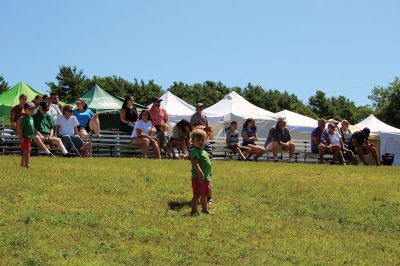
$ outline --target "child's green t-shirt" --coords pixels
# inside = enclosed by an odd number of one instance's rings
[[[204,174],[204,177],[206,181],[211,181],[211,161],[208,154],[205,150],[194,147],[194,148],[191,149],[190,154],[190,158],[193,159],[197,159],[200,167]],[[199,178],[197,173],[192,164],[192,179],[196,179]]]
[[[23,137],[33,139],[34,137],[34,123],[33,118],[29,115],[24,115],[21,119],[20,125],[22,132]]]

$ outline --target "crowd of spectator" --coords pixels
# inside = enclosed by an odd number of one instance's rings
[[[19,98],[19,104],[12,108],[10,119],[12,128],[17,131],[22,128],[21,121],[25,113],[32,111],[32,117],[34,129],[32,141],[49,156],[54,156],[48,146],[56,146],[63,156],[70,157],[72,153],[80,156],[83,148],[88,148],[84,140],[91,134],[101,139],[99,114],[91,110],[84,99],[75,100],[76,108],[69,104],[62,106],[57,93],[51,93],[50,95],[36,96],[30,104],[26,95],[22,94]],[[190,138],[193,129],[200,129],[206,132],[208,140],[212,140],[214,136],[213,128],[209,125],[207,116],[203,112],[204,105],[199,102],[196,106],[196,112],[191,116],[190,121],[183,119],[172,128],[172,135],[169,134],[168,117],[167,111],[161,107],[162,98],[152,98],[152,106],[148,109],[142,110],[139,115],[134,103],[133,95],[127,95],[119,112],[120,130],[130,134],[132,144],[142,149],[142,156],[146,159],[149,149],[153,150],[156,158],[161,158],[161,150],[165,153],[168,158],[177,159],[174,149],[180,149],[182,153],[181,158],[188,158],[189,152],[193,145]],[[327,121],[320,118],[317,127],[311,132],[311,152],[317,154],[319,163],[323,163],[325,154],[331,155],[331,164],[357,164],[356,154],[364,165],[368,165],[365,156],[370,153],[376,165],[380,165],[376,149],[368,140],[370,132],[368,128],[352,133],[347,120],[340,122],[332,120]],[[238,124],[235,120],[230,123],[230,128],[226,132],[226,148],[239,155],[239,160],[252,160],[256,161],[267,152],[272,152],[274,162],[278,160],[278,154],[288,152],[288,162],[294,162],[295,145],[286,124],[285,118],[279,118],[276,123],[269,131],[264,146],[257,145],[258,137],[255,119],[249,118],[243,123],[241,132],[238,131]],[[213,151],[208,141],[204,145],[204,150],[211,155]]]

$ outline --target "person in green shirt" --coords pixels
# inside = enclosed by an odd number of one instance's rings
[[[50,114],[48,114],[49,108],[49,104],[46,102],[42,102],[39,107],[38,111],[32,116],[34,121],[35,133],[34,140],[36,144],[43,150],[44,150],[47,155],[51,157],[55,157],[49,150],[46,145],[56,145],[61,152],[65,157],[72,157],[73,155],[68,152],[63,144],[61,139],[54,136],[55,125],[52,118]]]
[[[205,131],[200,129],[194,129],[191,135],[192,142],[194,146],[191,150],[189,155],[191,160],[192,168],[192,183],[193,195],[191,203],[192,210],[190,215],[198,215],[197,206],[200,197],[200,199],[202,209],[202,213],[209,214],[208,208],[207,197],[211,191],[211,161],[207,152],[203,148],[205,143],[207,139],[207,135]]]
[[[31,147],[31,141],[34,136],[34,123],[31,115],[34,113],[35,107],[33,103],[25,103],[23,109],[24,107],[24,115],[18,119],[16,124],[17,126],[18,137],[21,145],[22,156],[21,157],[21,167],[29,168],[30,157]]]

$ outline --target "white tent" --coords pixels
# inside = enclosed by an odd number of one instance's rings
[[[265,138],[270,128],[275,125],[277,120],[277,116],[273,113],[256,106],[249,102],[241,96],[235,92],[231,92],[225,96],[222,100],[204,110],[207,114],[212,114],[217,117],[222,117],[222,121],[225,123],[226,127],[230,121],[237,121],[239,130],[241,130],[242,123],[248,118],[252,118],[256,121],[258,137]],[[217,135],[219,137],[223,137],[225,132],[220,131]]]
[[[191,116],[196,112],[195,107],[187,103],[172,93],[168,91],[159,98],[162,99],[161,106],[163,108],[167,111],[168,117],[170,122],[176,123],[183,119],[190,121]],[[210,123],[222,123],[222,118],[204,112],[207,116]],[[152,104],[147,107],[151,108]]]
[[[400,129],[391,126],[386,124],[378,119],[372,114],[359,123],[354,126],[361,128],[367,127],[370,128],[371,132],[379,135],[380,139],[380,151],[381,155],[385,153],[390,153],[395,154],[395,158],[394,165],[400,165]]]
[[[313,129],[314,129],[318,126],[317,124],[317,120],[311,118],[288,110],[284,110],[279,112],[275,113],[278,117],[286,118],[287,126],[287,127],[291,132],[302,133],[311,133]]]
[[[256,120],[260,120],[277,121],[277,116],[273,113],[258,107],[249,102],[241,96],[235,92],[232,92],[227,95],[221,100],[215,104],[203,110],[207,113],[213,114],[216,116],[222,116],[225,122],[228,122],[234,120],[244,120],[248,118],[252,118]]]

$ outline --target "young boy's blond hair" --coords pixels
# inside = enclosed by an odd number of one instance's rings
[[[207,133],[204,130],[200,129],[196,129],[192,131],[191,136],[192,141],[196,139],[201,140],[202,140],[206,141],[208,136],[207,137]]]

